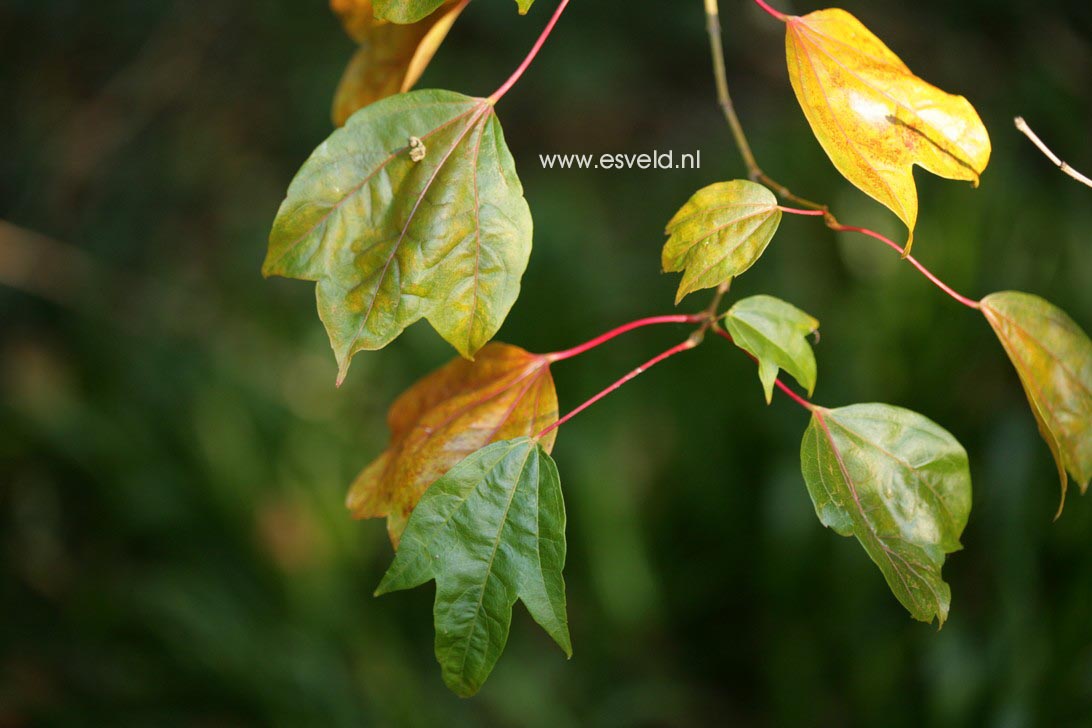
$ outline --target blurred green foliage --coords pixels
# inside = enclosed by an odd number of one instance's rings
[[[662,365],[564,427],[555,450],[569,509],[570,663],[518,608],[508,649],[479,697],[464,702],[445,691],[432,655],[431,587],[374,600],[370,595],[391,557],[382,521],[351,522],[341,503],[350,478],[385,445],[384,410],[400,390],[454,354],[426,325],[417,325],[386,351],[360,356],[341,390],[309,284],[259,278],[268,228],[292,173],[329,131],[329,99],[353,47],[321,1],[7,0],[0,9],[0,364],[0,543],[2,547],[0,724],[367,725],[1071,725],[1092,716],[1092,498],[1073,497],[1056,524],[1057,477],[1011,367],[988,328],[867,237],[838,237],[808,219],[788,219],[761,262],[738,281],[732,294],[773,293],[822,320],[817,400],[830,406],[879,400],[915,409],[951,430],[969,450],[976,494],[964,546],[944,567],[953,592],[951,619],[940,633],[907,617],[859,546],[820,527],[799,474],[798,451],[807,416],[780,396],[767,408],[751,362],[715,341]],[[499,108],[535,219],[535,247],[521,296],[499,338],[539,351],[565,347],[630,318],[669,311],[677,278],[658,273],[662,226],[696,188],[744,173],[714,102],[701,2],[574,2],[535,65]],[[1011,126],[1020,113],[1062,157],[1087,173],[1092,167],[1092,5],[1075,1],[843,2],[925,78],[972,99],[992,133],[995,154],[978,190],[918,173],[922,207],[914,253],[958,289],[975,296],[1010,287],[1046,296],[1092,330],[1092,192],[1057,172]],[[809,133],[785,77],[782,28],[743,0],[722,3],[731,88],[762,166],[801,193],[831,201],[842,220],[900,234],[895,218],[840,180]],[[480,0],[469,7],[421,84],[486,95],[518,64],[554,6],[542,0],[522,19],[507,0]],[[679,338],[683,331],[646,330],[555,368],[563,410]],[[702,170],[613,172],[541,170],[538,153],[702,149]]]

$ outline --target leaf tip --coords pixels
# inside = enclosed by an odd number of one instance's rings
[[[771,382],[770,386],[764,386],[764,394],[767,406],[773,405],[772,404],[773,386]]]
[[[1061,484],[1061,494],[1058,508],[1053,518],[1053,522],[1057,522],[1060,518],[1063,512],[1066,498],[1067,484],[1064,478]]]
[[[907,241],[905,245],[901,254],[901,258],[904,259],[909,258],[914,238],[913,228],[909,230]]]

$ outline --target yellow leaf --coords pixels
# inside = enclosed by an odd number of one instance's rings
[[[991,149],[988,134],[975,109],[964,97],[947,94],[914,75],[900,59],[851,14],[839,9],[829,9],[787,18],[786,50],[790,82],[813,132],[836,168],[846,179],[895,213],[909,229],[904,255],[910,252],[919,205],[912,170],[914,163],[943,178],[972,181],[976,186],[989,160]]]
[[[340,16],[347,32],[360,44],[345,70],[335,93],[332,115],[335,125],[340,126],[357,110],[388,96],[409,90],[416,84],[468,1],[448,3],[439,11],[416,23],[401,26],[373,17],[370,0],[331,0],[331,5]]]
[[[389,21],[375,17],[371,0],[330,0],[330,8],[339,18],[347,34],[355,41],[359,43],[364,41],[373,27],[385,24]]]
[[[495,441],[534,435],[556,421],[559,414],[555,390],[547,359],[511,345],[492,343],[481,349],[473,362],[458,357],[412,386],[397,399],[387,414],[391,440],[387,450],[363,470],[351,487],[346,504],[355,518],[388,517],[388,534],[395,549],[412,511],[427,488],[463,458]],[[540,443],[548,454],[556,437],[556,429],[543,437]]]

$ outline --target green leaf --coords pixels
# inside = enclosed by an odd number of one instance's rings
[[[562,571],[566,554],[564,505],[556,465],[540,444],[526,436],[493,443],[467,457],[429,487],[413,511],[395,559],[376,591],[376,595],[417,586],[435,578],[437,584],[434,611],[436,639],[435,650],[446,685],[464,698],[478,692],[506,645],[514,602],[521,599],[536,622],[571,656]]]
[[[662,267],[665,272],[685,271],[676,296],[676,304],[690,293],[701,289],[716,287],[747,270],[763,253],[777,229],[782,215],[773,193],[761,185],[747,180],[734,180],[714,184],[701,189],[679,210],[666,227],[667,240],[662,253]]]
[[[446,0],[374,0],[373,5],[375,16],[399,24],[415,23],[428,16],[443,4]]]
[[[318,308],[337,358],[341,382],[356,351],[382,348],[418,319],[425,318],[463,356],[469,358],[496,333],[517,297],[531,248],[532,219],[491,102],[447,91],[426,90],[394,95],[362,109],[314,151],[292,182],[272,228],[263,274],[317,281]]]
[[[540,432],[558,420],[558,403],[547,357],[494,341],[482,349],[473,362],[458,357],[408,388],[387,411],[391,438],[388,448],[361,472],[351,487],[346,503],[355,518],[387,517],[390,539],[395,548],[418,500],[432,483],[470,454],[492,442]],[[543,448],[549,453],[558,432],[554,428],[539,440]]]
[[[945,554],[961,549],[960,538],[971,509],[971,483],[966,452],[950,433],[918,413],[885,404],[862,404],[833,409],[815,408],[801,447],[801,468],[820,521],[843,536],[855,536],[880,569],[893,593],[915,619],[931,622],[935,615],[942,626],[950,609],[950,589],[940,576]]]
[[[768,295],[757,295],[739,300],[730,308],[725,317],[725,323],[735,343],[758,360],[759,372],[767,403],[771,403],[774,384],[780,368],[792,375],[812,395],[817,377],[815,357],[807,337],[818,329],[819,321],[789,303]]]
[[[400,24],[415,23],[429,15],[443,4],[446,0],[374,0],[374,9],[376,16]],[[520,16],[526,14],[535,0],[516,0]]]
[[[1067,472],[1073,476],[1084,494],[1092,477],[1092,340],[1065,312],[1038,296],[1013,291],[990,294],[981,301],[981,309],[1014,364],[1042,434],[1055,459],[1061,485],[1060,516],[1067,491]]]

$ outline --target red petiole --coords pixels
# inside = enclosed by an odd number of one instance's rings
[[[537,440],[562,425],[587,408],[658,363],[674,355],[693,348],[699,344],[698,339],[691,337],[659,354],[648,361],[632,370],[572,410],[552,424],[542,430],[535,436]]]
[[[570,0],[561,0],[552,17],[523,61],[501,87],[488,97],[489,102],[494,104],[500,100],[525,72],[536,56],[551,33],[562,13],[568,4]]]
[[[699,323],[706,317],[702,314],[686,315],[665,315],[643,318],[621,325],[582,344],[568,349],[544,355],[549,362],[561,361],[576,356],[594,348],[624,333],[634,329],[650,325],[672,323]]]
[[[816,406],[796,393],[777,378],[774,383],[778,388],[795,402],[809,411],[814,411]],[[727,332],[720,328],[715,328],[714,332],[731,343],[735,343],[731,335]],[[753,355],[741,349],[750,358],[755,361],[758,361]]]
[[[802,210],[780,206],[781,211],[793,214],[812,216],[825,216],[827,225],[831,229],[838,232],[856,232],[876,239],[900,253],[904,252],[902,246],[877,232],[863,227],[843,225],[830,218],[824,210]],[[980,307],[978,302],[960,294],[942,281],[915,258],[911,255],[904,255],[905,259],[942,291],[958,302],[977,311]]]
[[[763,0],[755,0],[756,4],[769,14],[774,17],[783,22],[787,19],[786,15],[774,9]]]

